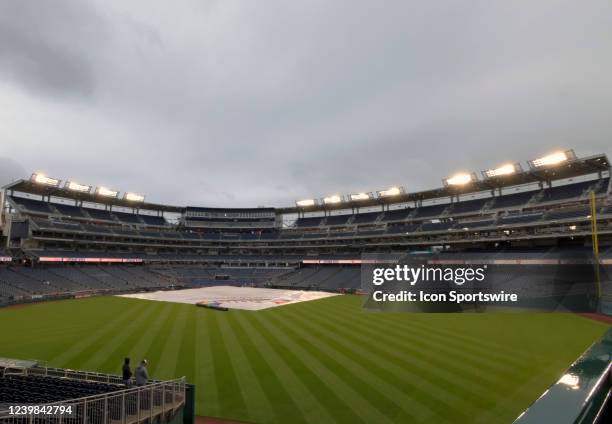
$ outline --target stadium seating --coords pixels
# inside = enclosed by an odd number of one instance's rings
[[[274,278],[293,270],[293,268],[282,268],[230,267],[206,267],[189,265],[179,266],[158,267],[154,269],[159,274],[170,278],[174,278],[191,285],[264,285]]]
[[[0,368],[0,399],[2,403],[13,404],[43,404],[97,395],[124,389],[124,386],[115,384],[84,381],[38,375],[27,375],[4,374]]]
[[[118,212],[114,212],[111,214],[119,220],[125,223],[141,224],[144,222],[140,220],[140,219],[139,215],[134,214],[130,213]]]
[[[361,230],[356,234],[359,236],[374,236],[383,234],[386,231],[383,229],[376,229],[372,230]]]
[[[416,209],[416,213],[414,216],[414,218],[432,217],[440,215],[451,205],[448,204],[441,204],[439,205],[423,206]]]
[[[114,221],[113,216],[109,211],[100,209],[84,208],[82,209],[92,218],[96,220],[99,220]]]
[[[329,226],[340,225],[345,225],[352,216],[353,215],[346,214],[344,215],[336,215],[328,216],[326,220],[325,225]]]
[[[0,282],[18,289],[23,292],[30,294],[40,294],[57,292],[63,290],[59,287],[55,287],[49,280],[39,280],[23,273],[19,272],[20,268],[8,266],[10,267],[0,267]]]
[[[570,210],[564,210],[554,211],[546,214],[546,220],[556,220],[571,219],[576,218],[587,219],[590,215],[590,210],[585,208],[578,209]]]
[[[361,270],[359,266],[313,266],[311,267],[306,267],[278,276],[271,281],[270,285],[279,287],[302,288],[311,288],[334,291],[345,288],[358,288],[360,285],[360,274]]]
[[[404,208],[406,209],[400,209],[387,211],[383,213],[382,221],[399,221],[407,219],[410,214],[413,210],[409,208]]]
[[[376,221],[378,219],[381,214],[380,212],[369,212],[365,213],[362,213],[354,215],[354,218],[352,222],[354,224],[361,224],[372,223]]]
[[[484,237],[496,242],[520,236],[525,241],[530,234],[554,233],[557,238],[559,231],[574,231],[562,221],[581,222],[589,216],[587,193],[592,190],[605,194],[609,184],[608,177],[541,189],[530,183],[531,190],[492,195],[488,190],[479,192],[480,198],[415,207],[420,197],[406,198],[389,211],[374,199],[352,214],[347,210],[332,211],[335,215],[298,218],[294,226],[258,228],[209,228],[201,232],[185,227],[183,217],[178,225],[170,224],[161,216],[146,215],[88,207],[22,198],[8,194],[9,203],[16,204],[20,212],[15,228],[13,247],[19,249],[20,243],[27,259],[45,256],[65,258],[69,261],[91,263],[100,258],[105,262],[110,258],[134,258],[145,262],[178,261],[218,262],[228,258],[236,265],[243,259],[248,262],[285,260],[294,265],[306,257],[343,257],[340,253],[351,252],[350,259],[357,257],[364,251],[384,251],[410,245],[416,249],[459,242],[480,243]],[[62,267],[50,266],[30,268],[4,267],[0,273],[0,295],[2,299],[84,291],[126,291],[145,290],[172,285],[173,281],[143,265],[129,268],[124,264],[114,264],[110,267],[84,264]],[[612,212],[611,201],[600,197],[600,216]],[[447,196],[434,201],[451,201]],[[468,198],[468,193],[461,195],[461,199]],[[250,218],[249,223],[258,221]]]
[[[460,222],[455,224],[455,228],[468,229],[472,229],[488,227],[493,226],[496,222],[496,220],[492,219],[485,219],[487,220],[472,221]]]
[[[461,214],[474,212],[478,212],[484,207],[487,202],[491,201],[491,198],[485,198],[483,199],[479,199],[464,201],[455,202],[452,206],[450,214]]]
[[[395,224],[397,225],[392,225],[388,227],[386,233],[390,234],[411,233],[417,231],[420,226],[420,224]]]
[[[323,233],[315,232],[313,233],[306,233],[301,236],[305,239],[314,239],[325,238],[327,237],[327,233]]]
[[[26,296],[97,291],[133,291],[141,289],[163,288],[175,285],[176,281],[147,267],[136,265],[114,265],[105,266],[93,265],[47,266],[34,268],[28,267],[0,267],[0,297],[9,298],[14,298]]]
[[[18,197],[13,197],[14,202],[23,210],[36,213],[49,214],[53,213],[48,203],[31,199]]]
[[[494,198],[494,202],[490,209],[512,208],[515,207],[523,206],[529,202],[538,192],[536,191],[526,191],[528,192],[523,192],[511,194],[505,194]]]
[[[544,213],[531,213],[533,214],[517,215],[503,216],[500,220],[500,224],[514,224],[531,223],[537,221],[541,219]]]
[[[540,202],[547,202],[556,201],[579,197],[587,191],[593,184],[592,180],[587,182],[584,182],[572,184],[549,188],[543,189],[543,195],[539,201]]]
[[[167,222],[164,217],[147,215],[139,215],[145,224],[153,226],[163,226],[167,225]]]
[[[325,217],[301,217],[303,218],[298,218],[296,221],[296,226],[299,227],[315,227],[320,226],[324,218]]]
[[[85,217],[85,215],[83,211],[80,207],[64,204],[53,204],[53,206],[59,213],[68,217],[86,218]]]
[[[451,221],[447,221],[449,222],[427,222],[422,225],[421,228],[422,231],[442,231],[447,230],[453,227],[453,222]]]

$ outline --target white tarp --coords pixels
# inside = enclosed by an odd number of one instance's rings
[[[204,303],[212,305],[231,309],[260,310],[283,305],[319,299],[339,295],[335,293],[316,291],[307,291],[246,287],[224,286],[214,286],[201,288],[170,291],[161,291],[120,295],[122,297],[190,304]]]

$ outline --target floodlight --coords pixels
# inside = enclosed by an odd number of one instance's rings
[[[379,191],[377,192],[379,197],[385,197],[396,196],[404,192],[402,187],[391,187],[391,188],[384,190]]]
[[[338,195],[330,195],[332,196],[324,197],[323,199],[323,203],[326,204],[334,204],[341,203],[343,200],[342,196]]]
[[[306,199],[302,200],[296,201],[296,205],[299,207],[303,207],[314,206],[316,205],[316,200],[314,199]]]
[[[365,193],[361,192],[363,193],[359,193],[351,194],[350,196],[350,200],[354,201],[367,200],[372,198],[372,194],[370,193]]]
[[[128,192],[124,194],[124,199],[129,201],[140,202],[144,202],[145,197],[144,195]]]
[[[537,168],[556,165],[567,161],[576,159],[576,156],[573,150],[568,150],[564,151],[558,151],[542,157],[529,161],[527,162],[531,168]]]
[[[89,193],[91,189],[91,186],[80,184],[76,182],[72,181],[68,181],[70,182],[66,182],[64,187],[69,190],[76,191],[84,193]]]
[[[31,181],[36,183],[50,186],[54,187],[58,187],[60,183],[60,180],[49,177],[41,173],[34,173],[33,175],[32,173]]]
[[[96,192],[98,195],[106,197],[112,197],[116,198],[120,192],[103,187],[97,187]]]
[[[490,178],[497,177],[514,174],[523,171],[519,163],[509,163],[500,166],[494,169],[489,169],[481,172],[485,178]]]
[[[473,173],[459,173],[443,180],[444,186],[462,186],[470,183],[476,181],[476,175]]]

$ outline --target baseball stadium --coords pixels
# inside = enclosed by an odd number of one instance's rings
[[[482,164],[483,171],[465,172],[444,178],[438,187],[416,192],[397,186],[350,194],[319,195],[281,207],[228,208],[154,203],[143,195],[39,172],[17,176],[2,189],[2,240],[0,255],[0,423],[194,423],[564,423],[611,422],[612,295],[612,202],[609,160],[605,154],[582,156],[563,148],[520,162]],[[555,302],[544,311],[536,302],[519,309],[416,311],[386,310],[366,307],[363,278],[366,259],[397,254],[435,264],[487,267],[504,289]],[[131,367],[147,367],[147,381],[135,385],[121,373],[124,358],[132,358]]]

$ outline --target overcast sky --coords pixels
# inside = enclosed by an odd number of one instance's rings
[[[169,1],[0,0],[0,183],[27,176],[37,170],[57,178],[147,194],[147,201],[204,206],[288,206],[296,199],[379,189],[401,184],[409,191],[441,186],[441,178],[460,170],[479,170],[511,160],[523,161],[561,147],[574,148],[579,156],[612,151],[612,1],[386,1]]]

